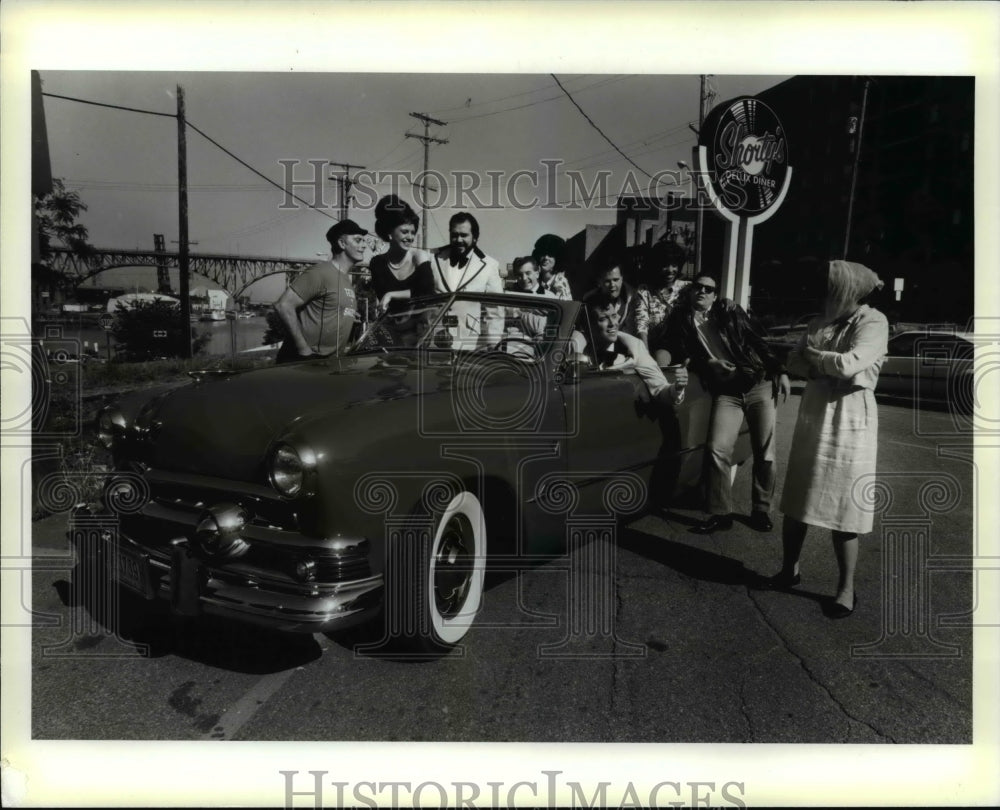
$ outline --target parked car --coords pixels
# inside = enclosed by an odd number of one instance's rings
[[[911,330],[899,334],[889,339],[887,355],[880,371],[876,394],[907,398],[917,405],[929,403],[947,403],[958,412],[970,413],[974,403],[974,345],[966,332]]]
[[[581,315],[579,303],[523,294],[462,294],[415,299],[382,315],[344,355],[237,373],[197,372],[192,383],[155,396],[133,395],[99,414],[99,437],[112,451],[116,471],[105,488],[104,508],[115,529],[96,534],[73,530],[83,566],[149,599],[165,599],[179,615],[214,614],[285,631],[330,632],[382,616],[387,635],[422,650],[445,650],[463,639],[481,606],[487,558],[523,563],[565,553],[568,521],[617,519],[647,507],[647,493],[667,495],[683,482],[684,470],[699,470],[709,401],[693,379],[685,402],[674,409],[651,401],[643,381],[628,367],[601,370],[575,354],[571,337]],[[746,440],[739,444],[736,463],[750,456]],[[81,514],[91,526],[101,515]]]
[[[807,330],[808,324],[818,314],[812,313],[801,317],[791,324],[772,327],[767,330],[765,340],[769,346],[781,362],[785,362],[790,351],[796,347]]]

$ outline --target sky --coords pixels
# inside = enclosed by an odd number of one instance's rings
[[[167,114],[176,114],[177,86],[183,87],[187,121],[282,188],[292,179],[296,195],[323,208],[321,213],[295,201],[189,127],[186,136],[191,251],[315,259],[329,250],[323,234],[340,212],[334,162],[350,163],[373,172],[405,172],[416,181],[423,167],[423,144],[406,133],[423,135],[423,124],[409,114],[418,111],[448,124],[431,126],[429,135],[449,142],[430,146],[429,167],[447,179],[429,201],[441,201],[424,221],[429,248],[447,243],[447,220],[459,205],[477,215],[481,228],[480,246],[503,263],[530,252],[537,237],[550,232],[568,238],[587,225],[614,222],[613,203],[620,191],[648,191],[651,176],[668,169],[678,173],[655,188],[661,193],[689,188],[677,161],[690,162],[698,116],[699,75],[555,74],[563,88],[548,74],[475,74],[188,72],[42,70],[43,92]],[[53,175],[78,192],[89,208],[82,217],[94,246],[150,249],[154,233],[164,233],[169,248],[178,237],[178,144],[176,120],[47,97],[44,101]],[[708,82],[720,102],[739,95],[753,95],[787,78],[783,75],[713,75]],[[391,192],[391,180],[382,175],[355,187],[350,217],[371,230],[375,197]],[[154,285],[154,271],[108,271],[100,283]],[[607,177],[607,197],[599,205],[583,203],[581,189],[592,189],[602,173]],[[250,288],[255,300],[270,300],[281,291],[278,277]],[[400,179],[399,195],[415,204],[414,187]],[[310,181],[318,173],[311,161],[319,161],[323,186],[319,196]],[[481,187],[461,201],[456,185]]]

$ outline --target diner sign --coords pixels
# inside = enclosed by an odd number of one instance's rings
[[[747,307],[749,296],[749,271],[753,227],[769,218],[780,206],[786,196],[792,175],[786,133],[776,113],[759,99],[743,95],[716,106],[706,117],[700,130],[698,146],[694,150],[694,162],[702,179],[701,185],[713,210],[727,222],[724,259],[720,282],[724,296],[732,298],[743,307]]]

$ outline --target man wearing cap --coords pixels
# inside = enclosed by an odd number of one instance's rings
[[[283,342],[275,362],[282,363],[340,352],[348,341],[356,316],[356,297],[350,273],[351,269],[363,259],[366,248],[365,236],[369,233],[348,218],[333,225],[325,235],[331,246],[331,259],[314,265],[299,275],[287,288],[275,304],[275,310],[288,331],[288,336]]]

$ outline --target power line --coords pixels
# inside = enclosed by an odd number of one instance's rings
[[[480,102],[472,103],[468,102],[464,105],[432,111],[434,115],[440,115],[445,113],[478,107],[500,102],[515,98],[545,91],[556,85],[549,84],[542,87],[527,91],[524,91]],[[587,77],[592,74],[584,74],[573,78],[578,79]]]
[[[564,96],[560,95],[538,100],[520,105],[486,113],[453,119],[450,123],[456,124],[528,108],[553,101],[561,100]],[[579,89],[575,92],[581,92],[592,89],[629,78],[628,76],[623,76],[603,81]]]
[[[654,154],[658,152],[674,148],[690,141],[690,136],[685,136],[682,138],[657,147],[634,152],[634,157]],[[619,158],[612,158],[607,160],[589,163],[578,168],[577,171],[595,169],[621,162]]]
[[[550,74],[566,95],[592,127],[602,135],[609,144],[633,166],[648,177],[653,177],[649,173],[640,167],[619,148],[591,119],[559,81],[555,74]]]
[[[623,144],[622,148],[627,148],[641,144],[646,147],[655,142],[671,136],[682,130],[686,130],[688,124],[684,123],[666,130],[657,132],[638,138],[634,141]],[[602,157],[615,150],[611,149],[605,149],[600,151],[587,154],[564,162],[563,165],[569,167],[596,158]]]
[[[333,216],[284,188],[279,184],[272,180],[262,173],[227,149],[205,133],[188,120],[187,125],[207,140],[246,168],[263,179],[267,182],[313,210],[332,220],[337,220]]]
[[[108,108],[170,118],[176,119],[178,115],[171,113],[167,113],[105,103],[73,97],[44,92],[41,95],[48,97],[72,101],[83,104]]]
[[[185,125],[191,128],[222,151],[271,185],[277,188],[313,210],[331,219],[336,219],[334,217],[284,188],[243,160],[202,131],[189,120],[185,119]],[[49,93],[43,93],[43,95],[84,104],[177,119],[178,115],[98,102],[79,98]]]
[[[170,192],[176,192],[177,188],[176,183],[155,183],[121,180],[106,180],[65,178],[66,186],[75,189],[88,189],[94,191]],[[259,183],[250,184],[242,183],[230,184],[188,184],[189,191],[219,192],[256,192],[264,190],[270,190],[270,186]]]

